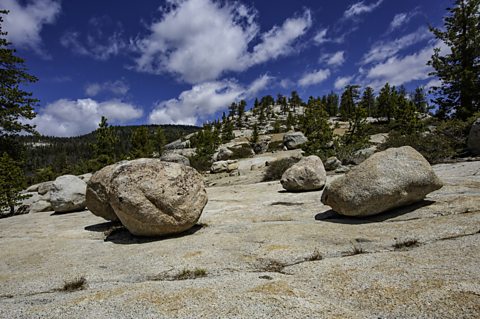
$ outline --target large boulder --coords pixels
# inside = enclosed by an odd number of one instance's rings
[[[87,184],[86,197],[86,207],[95,215],[111,221],[116,221],[118,218],[115,213],[109,202],[108,196],[108,192],[110,185],[110,181],[114,171],[117,167],[127,161],[122,161],[105,167],[93,174]]]
[[[31,204],[30,207],[30,213],[44,212],[53,210],[52,206],[50,202],[42,199],[43,200],[40,200]]]
[[[421,201],[429,193],[442,188],[442,183],[436,175],[428,162],[423,156],[410,146],[405,146],[398,148],[392,148],[375,154],[343,176],[330,183],[323,192],[321,200],[325,205],[331,206],[333,210],[343,215],[352,216],[367,216],[377,214],[388,210]]]
[[[477,118],[475,122],[473,124],[470,130],[468,138],[468,147],[471,152],[475,155],[480,155],[480,118]]]
[[[302,132],[289,132],[291,133],[286,133],[283,138],[283,142],[287,149],[289,150],[296,149],[300,148],[303,144],[307,142],[308,140]]]
[[[323,164],[321,160],[318,156],[312,155],[302,159],[284,172],[280,181],[284,189],[288,191],[306,191],[319,190],[325,185],[326,179],[326,172]]]
[[[110,181],[109,194],[109,201],[120,221],[132,234],[140,236],[159,236],[179,233],[189,229],[196,224],[207,202],[207,195],[204,184],[203,177],[193,168],[175,163],[163,162],[157,159],[137,159],[121,165],[116,168]]]
[[[86,206],[85,196],[87,185],[85,182],[76,176],[72,175],[64,175],[57,178],[53,183],[50,192],[50,200],[52,207],[55,212],[69,212],[83,210]]]
[[[216,155],[216,159],[217,161],[221,161],[230,159],[233,154],[233,151],[225,147],[221,147],[218,151]]]
[[[336,157],[330,157],[326,160],[325,165],[325,169],[328,171],[333,171],[337,169],[342,166],[342,162]]]
[[[44,195],[48,193],[52,187],[53,183],[53,181],[46,181],[48,182],[41,183],[38,188],[38,192],[40,195]]]
[[[181,164],[183,165],[190,166],[190,160],[186,157],[182,155],[175,153],[166,153],[161,156],[161,161],[170,162]]]

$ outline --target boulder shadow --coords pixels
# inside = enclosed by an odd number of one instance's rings
[[[58,212],[54,211],[49,215],[52,216],[59,216],[63,215],[74,214],[84,212],[88,211],[87,210],[83,208],[81,209],[75,210],[64,212]]]
[[[423,207],[429,206],[435,203],[435,201],[427,200],[423,200],[416,203],[409,205],[397,208],[375,215],[364,217],[356,217],[346,216],[339,214],[332,209],[315,215],[315,220],[333,223],[346,224],[364,224],[381,222],[386,221],[393,218],[407,214],[412,212]]]
[[[102,223],[84,227],[84,229],[88,231],[103,232],[105,235],[104,241],[112,242],[112,243],[125,245],[134,244],[139,244],[160,241],[182,237],[195,234],[197,232],[205,226],[201,224],[197,224],[188,230],[181,233],[172,235],[155,237],[147,237],[137,236],[132,234],[119,222],[106,222]]]

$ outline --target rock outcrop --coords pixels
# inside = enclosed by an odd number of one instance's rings
[[[86,207],[85,195],[87,186],[85,182],[78,177],[73,175],[64,175],[57,178],[53,183],[50,192],[50,200],[52,207],[55,212],[69,212],[81,210]]]
[[[227,172],[231,172],[238,169],[238,161],[236,160],[229,160],[225,161],[218,161],[213,163],[211,167],[210,172],[215,174],[218,173]]]
[[[470,130],[467,143],[468,143],[468,147],[471,152],[475,155],[480,155],[480,118],[477,118],[475,122],[473,124]]]
[[[289,132],[291,133],[286,133],[283,138],[283,142],[285,146],[288,150],[296,149],[300,148],[303,144],[307,142],[308,140],[302,132]]]
[[[307,191],[318,190],[325,186],[326,178],[326,172],[323,164],[321,160],[318,156],[312,155],[302,159],[284,172],[281,179],[281,183],[284,189],[288,191]]]
[[[325,188],[321,199],[323,203],[330,206],[335,211],[346,216],[367,216],[377,214],[388,210],[420,201],[429,193],[442,188],[442,183],[424,157],[414,149],[408,146],[393,148],[375,154],[343,176],[335,180]]]
[[[108,190],[109,201],[116,214],[122,223],[132,234],[140,236],[160,236],[179,233],[189,229],[197,222],[207,202],[207,196],[202,176],[193,168],[175,163],[163,162],[157,159],[137,159],[118,166],[113,173]]]

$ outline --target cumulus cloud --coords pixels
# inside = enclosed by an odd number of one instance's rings
[[[11,11],[4,18],[5,31],[8,32],[7,38],[16,46],[25,47],[32,49],[37,53],[42,55],[48,57],[42,46],[41,32],[44,25],[54,23],[61,10],[60,2],[55,0],[33,0],[23,5],[21,1],[15,0],[2,0],[2,8]]]
[[[195,85],[189,90],[184,91],[176,98],[159,102],[152,111],[149,116],[149,122],[153,124],[183,124],[192,125],[199,124],[199,121],[205,119],[210,115],[215,113],[223,109],[234,101],[251,97],[269,84],[273,78],[267,75],[263,75],[254,81],[247,87],[241,85],[233,80],[213,81]]]
[[[349,19],[372,11],[382,4],[383,0],[379,0],[376,2],[374,2],[370,4],[365,4],[365,1],[360,1],[355,3],[348,7],[346,11],[344,13],[344,18]]]
[[[258,13],[253,9],[237,2],[233,3],[210,0],[171,0],[168,7],[162,9],[162,17],[150,26],[150,34],[145,37],[137,39],[136,44],[139,55],[135,61],[135,67],[138,71],[158,74],[166,72],[176,75],[181,80],[193,84],[217,79],[226,72],[231,71],[237,72],[245,70],[254,65],[292,53],[294,49],[293,43],[305,33],[312,23],[310,13],[307,9],[302,15],[287,19],[281,26],[275,26],[266,33],[259,34],[259,26],[256,21]],[[260,39],[259,43],[253,44],[254,39]]]
[[[325,54],[320,57],[320,62],[322,62],[334,67],[343,65],[345,61],[345,51],[337,51],[337,52],[329,54]]]
[[[111,100],[103,102],[98,102],[90,98],[74,100],[61,99],[49,104],[37,114],[36,118],[30,121],[30,123],[36,125],[38,132],[44,135],[65,137],[76,136],[88,133],[96,129],[102,115],[108,118],[110,124],[123,123],[140,118],[143,114],[142,109],[134,105],[117,100]]]
[[[389,58],[392,57],[401,51],[413,45],[431,38],[433,37],[426,27],[422,27],[414,32],[401,37],[396,39],[392,41],[384,42],[378,42],[373,44],[371,48],[363,57],[361,63],[365,64],[384,61]]]
[[[352,83],[352,81],[354,78],[354,76],[345,76],[343,77],[337,77],[334,84],[335,89],[339,90]]]
[[[109,81],[101,83],[90,83],[86,85],[85,90],[85,94],[88,96],[93,97],[99,94],[104,92],[113,94],[119,96],[124,96],[130,89],[128,84],[123,80],[117,80],[115,81]]]
[[[311,72],[312,73],[307,73],[302,76],[298,82],[299,85],[303,87],[321,83],[322,82],[326,80],[330,75],[330,70],[326,69],[321,69]]]

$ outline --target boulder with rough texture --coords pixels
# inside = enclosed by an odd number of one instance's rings
[[[470,130],[468,138],[468,147],[471,152],[476,155],[480,155],[480,118],[477,118],[477,119],[473,124]]]
[[[426,159],[412,147],[405,146],[398,148],[393,148],[375,154],[343,176],[335,180],[327,186],[322,195],[322,203],[330,206],[335,211],[346,216],[367,216],[377,214],[395,208],[415,203],[421,200],[431,192],[440,189],[443,185]]]
[[[86,207],[95,215],[111,221],[116,221],[118,218],[115,213],[109,202],[108,195],[108,191],[110,186],[110,182],[113,173],[117,167],[127,161],[123,161],[118,163],[107,166],[94,173],[87,184],[86,197]]]
[[[52,207],[55,212],[69,212],[83,210],[86,206],[85,196],[87,184],[82,180],[76,176],[72,175],[64,175],[59,177],[53,182],[52,187],[50,191],[50,200]]]
[[[48,193],[52,187],[53,183],[53,181],[46,181],[48,182],[41,183],[38,188],[38,192],[40,195],[44,195]]]
[[[186,157],[182,155],[175,153],[166,153],[162,155],[160,159],[163,161],[167,162],[171,162],[180,164],[188,166],[190,166],[190,160]]]
[[[232,151],[225,147],[222,147],[218,150],[216,158],[217,161],[228,160],[233,155],[233,151]]]
[[[283,142],[284,144],[289,150],[296,149],[300,148],[303,144],[307,142],[308,140],[302,132],[289,132],[291,133],[286,133],[283,138]]]
[[[155,159],[139,159],[123,164],[116,168],[111,179],[109,191],[109,200],[116,214],[122,223],[132,234],[140,236],[161,236],[183,232],[196,224],[207,202],[207,195],[204,184],[203,177],[193,168],[175,163],[165,162]]]
[[[302,159],[284,172],[280,181],[284,189],[288,191],[306,191],[319,190],[325,185],[326,179],[326,172],[323,164],[321,160],[318,156],[312,155]]]
[[[229,172],[238,169],[238,161],[236,160],[228,160],[226,161],[218,161],[213,163],[211,167],[210,172],[216,174],[216,173]]]
[[[52,206],[50,202],[42,199],[43,200],[40,200],[31,204],[30,207],[30,213],[42,212],[51,211],[53,210]]]

